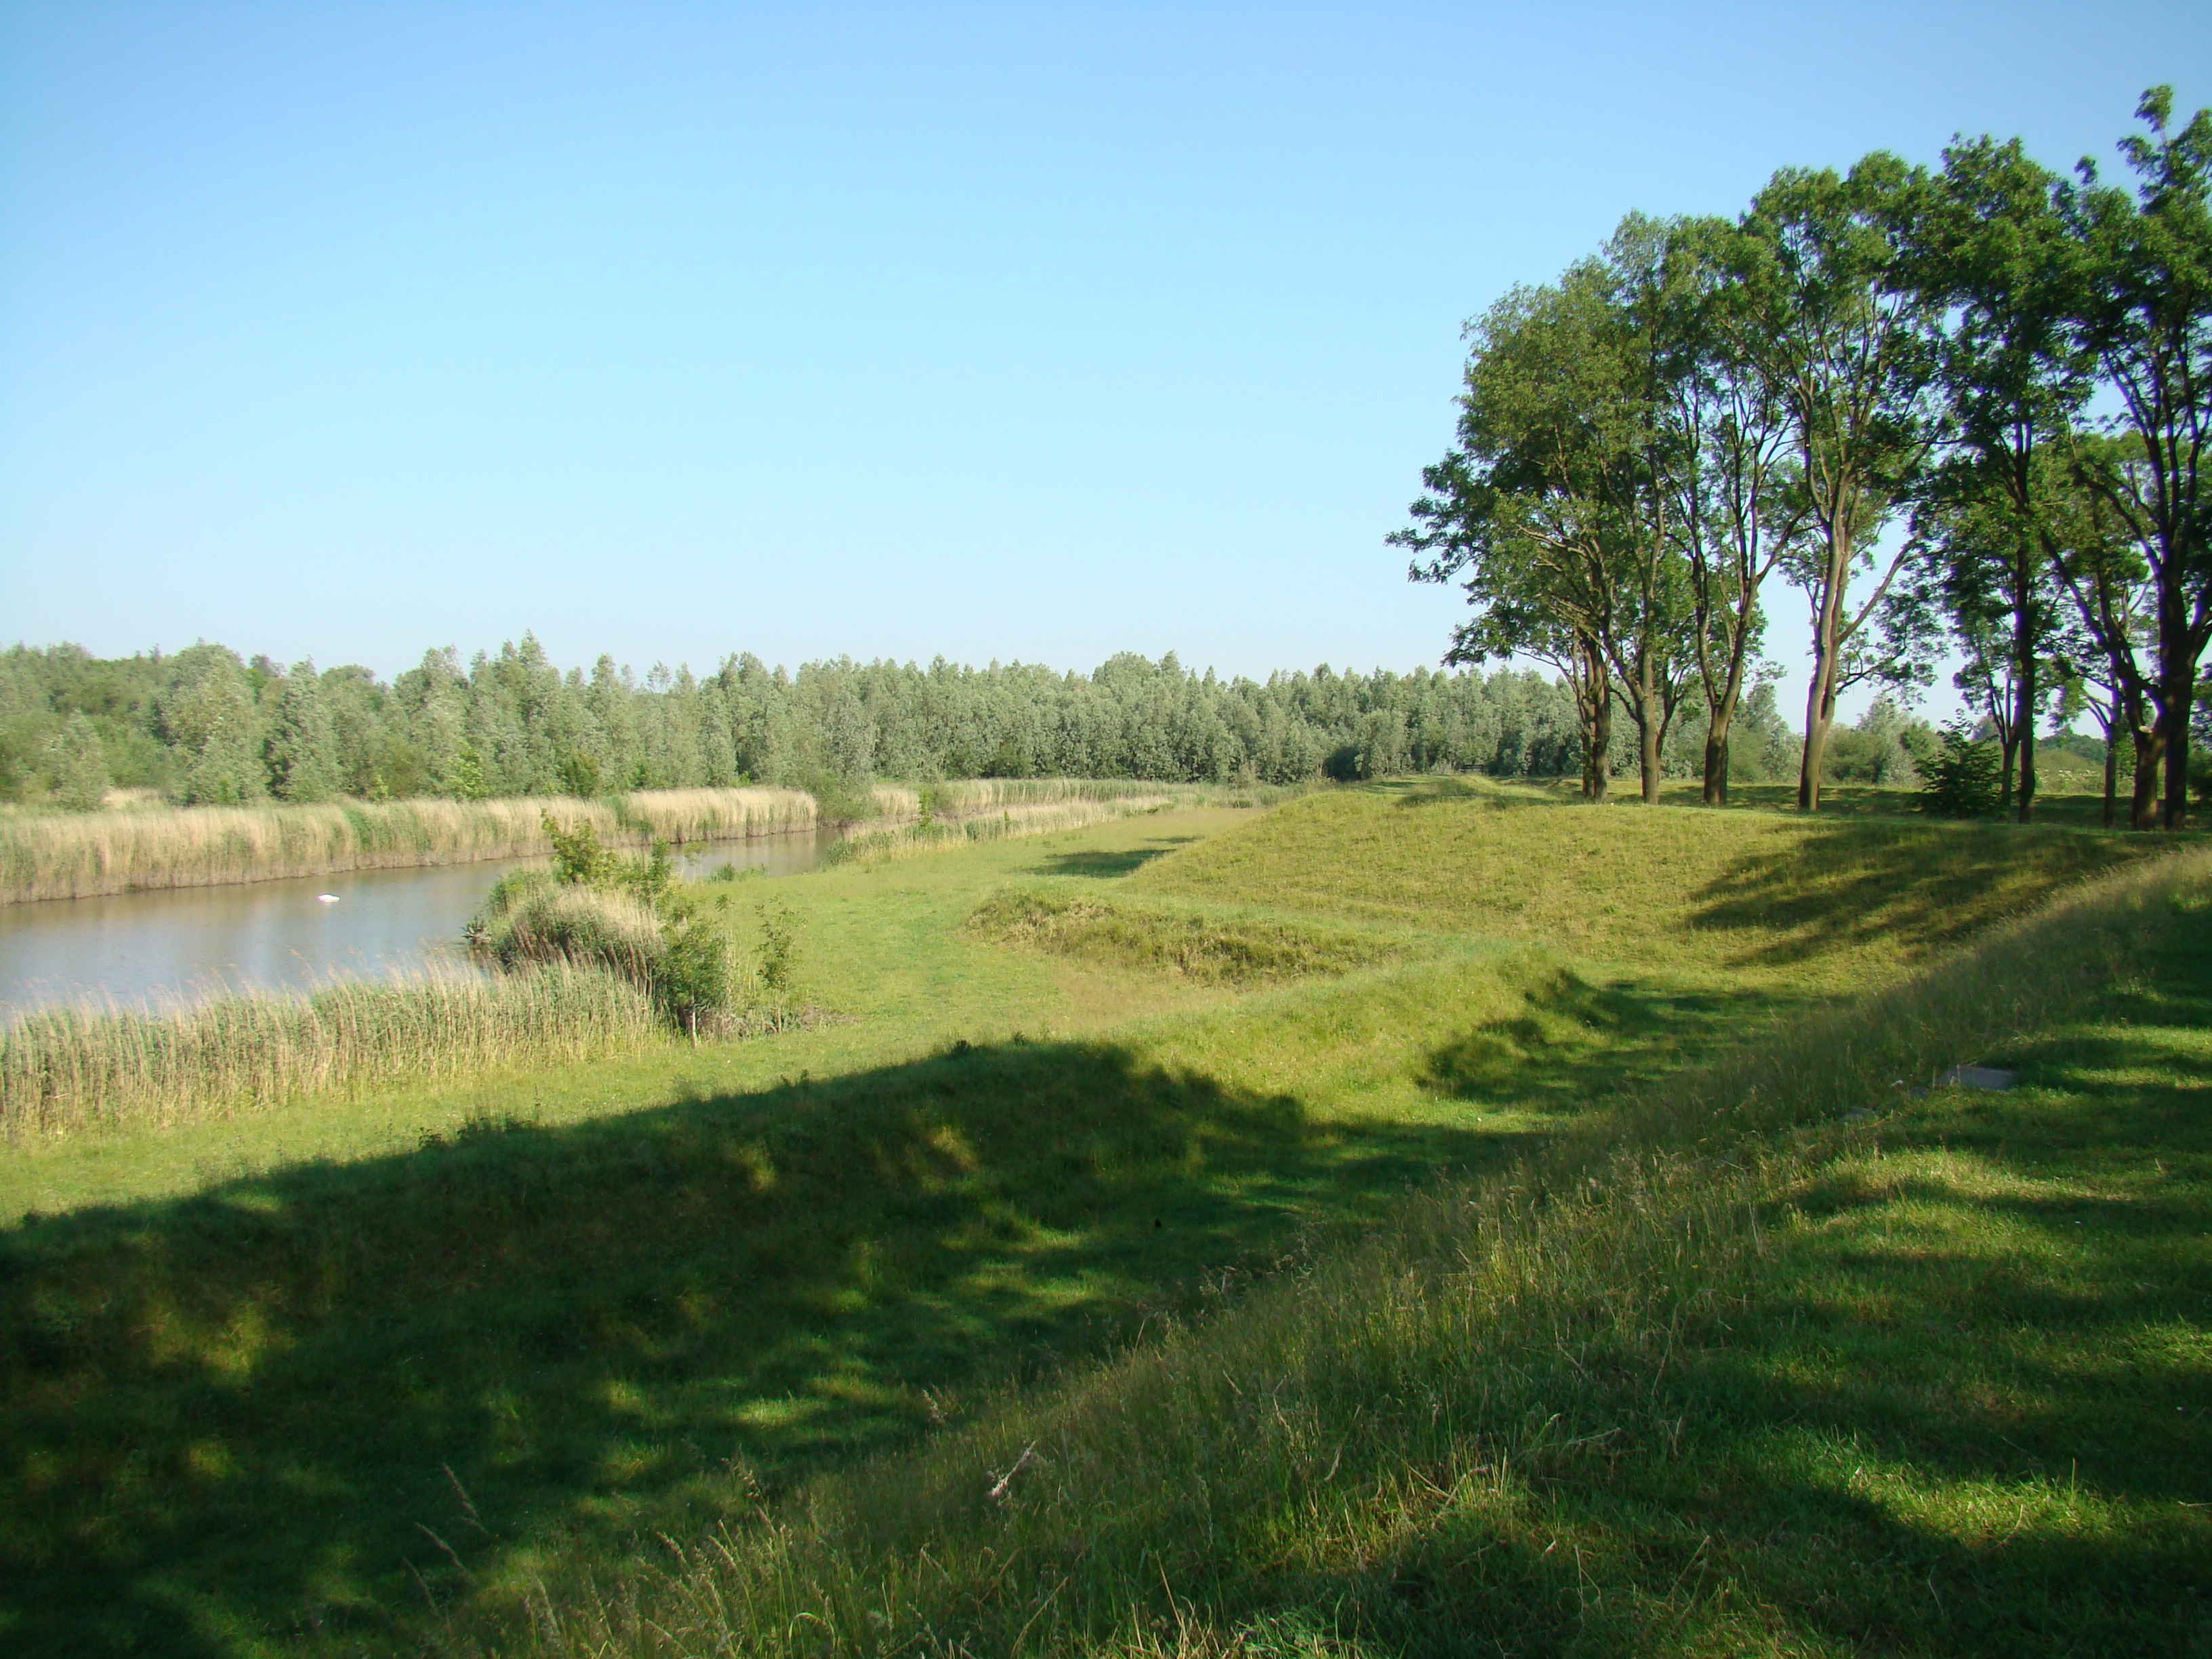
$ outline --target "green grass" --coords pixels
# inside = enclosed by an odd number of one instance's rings
[[[1491,937],[1532,939],[1591,962],[1723,970],[1739,981],[1844,988],[1929,956],[2065,884],[2172,848],[2170,838],[1995,824],[1790,817],[1760,812],[1569,806],[1534,788],[1446,780],[1334,792],[1287,804],[1259,825],[1138,874],[1137,890],[1387,923],[1450,927]]]
[[[1885,997],[1626,1102],[1611,1133],[1568,1139],[1497,1178],[1435,1188],[1396,1205],[1368,1243],[1295,1260],[1247,1302],[903,1455],[858,1464],[711,1538],[547,1574],[501,1652],[1404,1654],[2191,1654],[2211,1638],[2212,1527],[2207,1518],[2212,1135],[2201,1109],[2212,1071],[2212,869],[2203,860],[2096,892]],[[1902,1104],[1887,1074],[1925,1075],[1961,1051],[2017,1066],[2025,1087],[1997,1097],[1947,1089]]]
[[[1977,1256],[1944,1284],[2022,1275],[2019,1301],[1954,1310],[1960,1378],[2044,1335],[2030,1370],[2074,1423],[2106,1385],[2094,1355],[2121,1338],[2200,1385],[2205,1178],[2187,1104],[2201,1087],[2201,888],[2118,901],[2157,937],[2117,990],[2104,911],[1991,951],[1863,1014],[1845,1006],[1982,923],[2126,859],[2132,848],[2053,831],[1994,842],[1915,823],[1817,844],[1800,892],[1754,815],[1606,811],[1389,787],[1317,796],[1269,812],[1174,813],[779,882],[801,926],[801,994],[854,1023],[757,1040],[283,1106],[258,1115],[21,1149],[0,1165],[0,1642],[13,1652],[403,1652],[444,1638],[576,1651],[831,1650],[1466,1649],[1480,1632],[1521,1652],[1844,1650],[1938,1637],[1882,1611],[1939,1564],[1893,1548],[1892,1488],[1827,1495],[1804,1427],[1889,1447],[1879,1468],[1952,1516],[2027,1479],[1931,1418],[1930,1441],[1890,1440],[1920,1385],[1870,1348],[1837,1350],[1806,1302],[1869,1273],[1906,1304],[1929,1254],[1885,1215],[1952,1182]],[[1706,926],[1695,890],[1624,927],[1574,862],[1550,911],[1501,905],[1511,877],[1600,830],[1644,841],[1675,880],[1765,883],[1760,912]],[[2045,1283],[1992,1218],[2061,1182],[2099,1186],[2152,1253]],[[2110,1480],[2020,1526],[2141,1571],[2197,1571],[2186,1516]],[[2035,1084],[1983,1119],[1940,1093],[1872,1127],[1835,1127],[1841,1113],[1956,1060],[2011,1058]],[[1942,898],[1890,899],[1902,942],[1877,950],[1850,907],[1906,867]],[[1267,941],[1273,968],[1227,975],[1172,968],[1188,940]],[[1788,1567],[1835,1515],[1864,1517],[1888,1553]],[[1074,918],[1074,953],[970,924],[978,914]],[[2078,1631],[2118,1629],[2114,1590],[2052,1580]],[[1908,1190],[1878,1180],[1910,1135],[1929,1162]],[[1960,1173],[1972,1123],[1995,1134],[1980,1187]],[[2158,1441],[2142,1455],[2201,1485],[2204,1466]],[[2064,1431],[2020,1440],[2047,1485]],[[757,887],[722,892],[741,937]]]

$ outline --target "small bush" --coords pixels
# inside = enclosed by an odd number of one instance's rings
[[[1917,762],[1924,781],[1921,792],[1924,811],[1944,817],[1966,818],[1992,816],[1999,808],[2001,757],[1995,744],[1974,740],[1962,718],[1943,729],[1936,743],[1925,746]]]
[[[497,881],[465,932],[472,951],[510,971],[529,963],[559,962],[609,969],[646,991],[668,1024],[692,1036],[720,1027],[728,1014],[731,986],[728,942],[715,927],[672,892],[673,866],[665,842],[656,836],[644,858],[627,858],[608,851],[588,821],[563,827],[548,812],[542,822],[554,853],[551,868],[514,872]]]

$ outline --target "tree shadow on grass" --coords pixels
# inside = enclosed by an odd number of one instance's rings
[[[1517,1358],[1551,1372],[1540,1392],[1571,1451],[1522,1461],[1514,1504],[1443,1505],[1356,1567],[1296,1584],[1297,1605],[1328,1608],[1348,1643],[1395,1653],[1773,1651],[1943,1653],[1990,1659],[2082,1654],[2203,1653],[2212,1644],[2212,1533],[2198,1509],[2212,1483],[2212,1377],[2203,1339],[2212,1286],[2212,1117],[2205,1113],[2203,1030],[2212,1024],[2212,956],[2146,951],[2160,978],[2153,991],[2116,991],[2087,1018],[2028,1045],[2045,1085],[2000,1095],[1935,1095],[1883,1122],[1878,1144],[1830,1165],[1766,1217],[1765,1243],[1747,1271],[1684,1303],[1657,1364],[1651,1347]],[[1479,1435],[1462,1432],[1469,1459],[1487,1455]],[[1442,1491],[1462,1470],[1424,1470]]]
[[[1129,875],[1152,861],[1200,838],[1194,836],[1157,837],[1143,848],[1129,849],[1084,849],[1052,854],[1030,868],[1028,873],[1085,877],[1107,879]]]
[[[522,1550],[579,1534],[615,1540],[731,1490],[731,1471],[765,1491],[953,1416],[989,1389],[1130,1339],[1157,1316],[1192,1310],[1333,1229],[1355,1227],[1435,1170],[1495,1156],[1506,1139],[1445,1129],[1323,1130],[1294,1103],[1143,1067],[1118,1047],[1015,1042],[754,1096],[708,1097],[574,1127],[490,1121],[402,1157],[291,1169],[193,1197],[30,1221],[0,1237],[0,1626],[12,1651],[230,1653],[295,1632],[310,1649],[410,1648],[430,1626],[425,1597],[459,1601]]]
[[[1765,936],[1726,960],[1729,966],[1785,966],[1879,940],[1908,959],[1958,940],[2065,885],[2169,848],[2166,842],[2113,836],[1995,825],[1932,826],[1869,822],[1828,824],[1802,840],[1747,854],[1697,892],[1691,925],[1713,933]]]
[[[1772,989],[1753,992],[1687,988],[1638,978],[1595,983],[1562,968],[1546,974],[1523,989],[1524,1012],[1479,1025],[1430,1052],[1419,1076],[1431,1092],[1462,1101],[1562,1110],[1587,1106],[1742,1043],[1754,1025],[1784,1016],[1796,1003]]]

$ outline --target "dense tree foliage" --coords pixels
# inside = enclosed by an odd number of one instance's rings
[[[1784,169],[1736,220],[1627,218],[1601,256],[1576,263],[1553,284],[1516,289],[1473,324],[1456,439],[1391,541],[1413,552],[1413,579],[1462,585],[1474,615],[1455,632],[1449,660],[1531,655],[1556,665],[1575,694],[1586,754],[1606,755],[1613,708],[1639,728],[1646,799],[1655,799],[1671,726],[1683,716],[1705,733],[1705,799],[1725,799],[1734,718],[1765,629],[1762,589],[1777,572],[1808,604],[1812,655],[1798,757],[1800,806],[1818,806],[1840,692],[1870,681],[1911,696],[1946,648],[1963,663],[1955,678],[1996,744],[1998,798],[2028,819],[2036,791],[2036,726],[2093,713],[2105,732],[2110,781],[2123,738],[2132,743],[2136,825],[2184,827],[2198,668],[2212,635],[2212,504],[2197,481],[2212,427],[2212,114],[2173,129],[2168,89],[2152,88],[2136,111],[2147,131],[2119,145],[2134,187],[2106,185],[2087,161],[2070,180],[2039,166],[2015,141],[1958,140],[1932,172],[1876,152],[1847,171]],[[1585,773],[1589,793],[1605,793],[1601,766]]]
[[[585,794],[632,787],[1058,775],[1268,783],[1444,769],[1508,775],[1572,774],[1584,761],[1571,693],[1538,672],[1285,673],[1259,684],[1121,654],[1086,676],[1030,665],[814,662],[791,674],[739,654],[705,678],[656,666],[641,680],[603,656],[590,672],[558,671],[530,635],[465,665],[453,650],[434,652],[386,685],[366,669],[247,660],[217,645],[103,661],[73,646],[0,652],[0,786],[11,798],[94,805],[110,780],[191,804],[443,795]]]

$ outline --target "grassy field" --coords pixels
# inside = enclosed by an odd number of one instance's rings
[[[778,882],[800,923],[803,994],[853,1022],[786,1036],[289,1104],[255,1115],[20,1148],[0,1164],[0,1644],[16,1652],[382,1652],[484,1642],[501,1651],[2184,1652],[2202,1636],[2205,1569],[2207,1228],[2205,873],[2125,867],[2167,842],[2082,834],[1553,805],[1535,793],[1421,786],[1328,793],[1271,811],[1167,812]],[[2002,1097],[1892,1090],[1962,1060],[2014,1063],[2029,1086]],[[1953,946],[2057,893],[2077,908],[1954,961]]]

